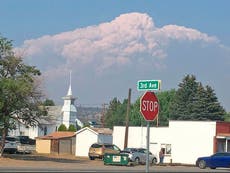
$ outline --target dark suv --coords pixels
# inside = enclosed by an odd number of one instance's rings
[[[98,158],[102,159],[103,158],[105,153],[118,154],[119,154],[121,150],[120,149],[120,148],[113,144],[106,144],[94,143],[94,145],[93,143],[89,149],[88,155],[90,159],[91,160],[95,160],[93,159]]]

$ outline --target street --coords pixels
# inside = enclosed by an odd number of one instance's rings
[[[78,158],[74,157],[58,156],[52,157],[44,155],[23,155],[13,154],[3,157],[5,158],[0,158],[0,172],[145,172],[145,165],[125,166],[111,165],[104,165],[103,160],[96,160],[92,161],[87,158]],[[149,172],[229,172],[230,169],[217,169],[213,170],[209,168],[204,169],[200,169],[194,166],[168,166],[166,165],[162,166],[156,165],[149,167]]]

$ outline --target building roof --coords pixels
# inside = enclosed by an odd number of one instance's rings
[[[99,134],[103,134],[112,135],[112,130],[108,128],[90,128],[95,131]]]
[[[113,132],[111,129],[107,128],[96,128],[87,127],[83,128],[76,132],[76,134],[78,134],[82,132],[83,131],[87,130],[87,129],[97,134],[112,135],[112,131]]]
[[[44,136],[37,137],[36,139],[55,139],[68,138],[73,137],[77,134],[75,132],[63,131],[56,131],[58,132],[54,132]]]

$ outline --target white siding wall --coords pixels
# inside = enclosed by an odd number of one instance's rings
[[[167,127],[153,127],[151,128],[150,129],[150,151],[158,157],[158,161],[160,160],[159,157],[159,152],[161,148],[161,144],[171,144],[172,135],[170,135],[170,129]],[[164,161],[165,162],[170,162],[171,156],[165,156]],[[145,149],[146,147],[146,140],[145,142]],[[147,130],[145,127],[145,131]]]
[[[47,134],[49,134],[56,131],[56,126],[54,125],[49,124],[49,125],[43,125],[43,129],[37,126],[36,127],[32,127],[26,128],[25,125],[21,124],[19,124],[21,125],[16,127],[18,128],[14,130],[10,130],[8,134],[10,135],[8,136],[18,136],[22,135],[24,136],[28,136],[33,139],[35,139],[35,137],[42,136],[44,136],[44,127],[46,126],[47,128]],[[19,133],[21,132],[22,134]]]
[[[171,161],[174,163],[179,163],[194,164],[198,156],[202,156],[211,155],[213,152],[213,139],[215,135],[216,127],[216,122],[187,121],[169,121],[169,127],[150,127],[150,151],[154,154],[158,156],[160,150],[161,144],[171,144],[172,154],[165,156],[164,162],[168,163]],[[146,147],[146,134],[147,130],[146,127],[129,127],[128,143],[128,147]],[[124,148],[124,143],[125,127],[115,126],[113,132],[113,143],[122,149]]]
[[[151,127],[150,130],[150,143],[149,148],[150,146],[150,151],[158,157],[158,154],[160,150],[160,145],[163,143],[171,144],[170,143],[171,136],[167,134],[169,134],[169,128],[167,127],[162,127],[158,128],[154,127]],[[146,144],[147,128],[145,127],[129,127],[128,140],[128,147],[141,147],[145,148],[147,147]],[[122,149],[124,149],[124,141],[125,131],[125,127],[117,126],[115,126],[113,132],[113,143],[115,144]],[[165,158],[165,161],[170,161],[170,158]]]
[[[172,161],[176,163],[182,163],[195,164],[197,157],[202,156],[207,156],[213,154],[213,139],[215,135],[216,127],[216,122],[211,122],[191,121],[187,122],[183,121],[171,121],[169,127],[171,134],[173,137],[171,144],[172,144]]]
[[[28,136],[33,139],[35,139],[36,136],[37,138],[38,131],[38,127],[37,126],[35,127],[30,127],[28,132]]]
[[[123,149],[124,144],[125,128],[126,127],[118,126],[114,126],[113,129],[113,144],[117,145],[120,149]]]
[[[8,134],[10,136],[18,136],[22,135],[24,136],[28,136],[33,139],[36,137],[37,137],[38,129],[37,125],[36,127],[32,127],[26,128],[25,125],[21,124],[19,126],[18,124],[16,128],[18,128],[14,130],[10,130]],[[19,133],[21,132],[22,134]]]
[[[90,148],[91,144],[98,142],[98,135],[95,133],[87,129],[81,132],[76,135],[76,151],[75,155],[78,156],[88,156],[89,146]]]

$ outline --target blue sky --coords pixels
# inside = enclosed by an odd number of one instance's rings
[[[169,1],[163,0],[154,1],[118,0],[94,0],[36,0],[22,0],[18,1],[8,0],[1,0],[0,21],[0,34],[12,40],[17,51],[25,57],[25,62],[38,67],[43,72],[43,89],[47,97],[53,99],[58,105],[63,103],[62,97],[67,94],[69,82],[69,71],[72,70],[72,86],[73,94],[78,98],[75,104],[86,106],[100,106],[116,97],[121,100],[128,97],[128,88],[132,88],[132,103],[144,92],[138,92],[136,88],[137,81],[143,79],[162,79],[162,91],[178,87],[184,76],[188,74],[194,74],[198,81],[213,88],[219,100],[226,110],[230,112],[230,24],[229,20],[230,14],[230,1],[226,0],[217,1],[203,0],[186,1],[180,0]]]

